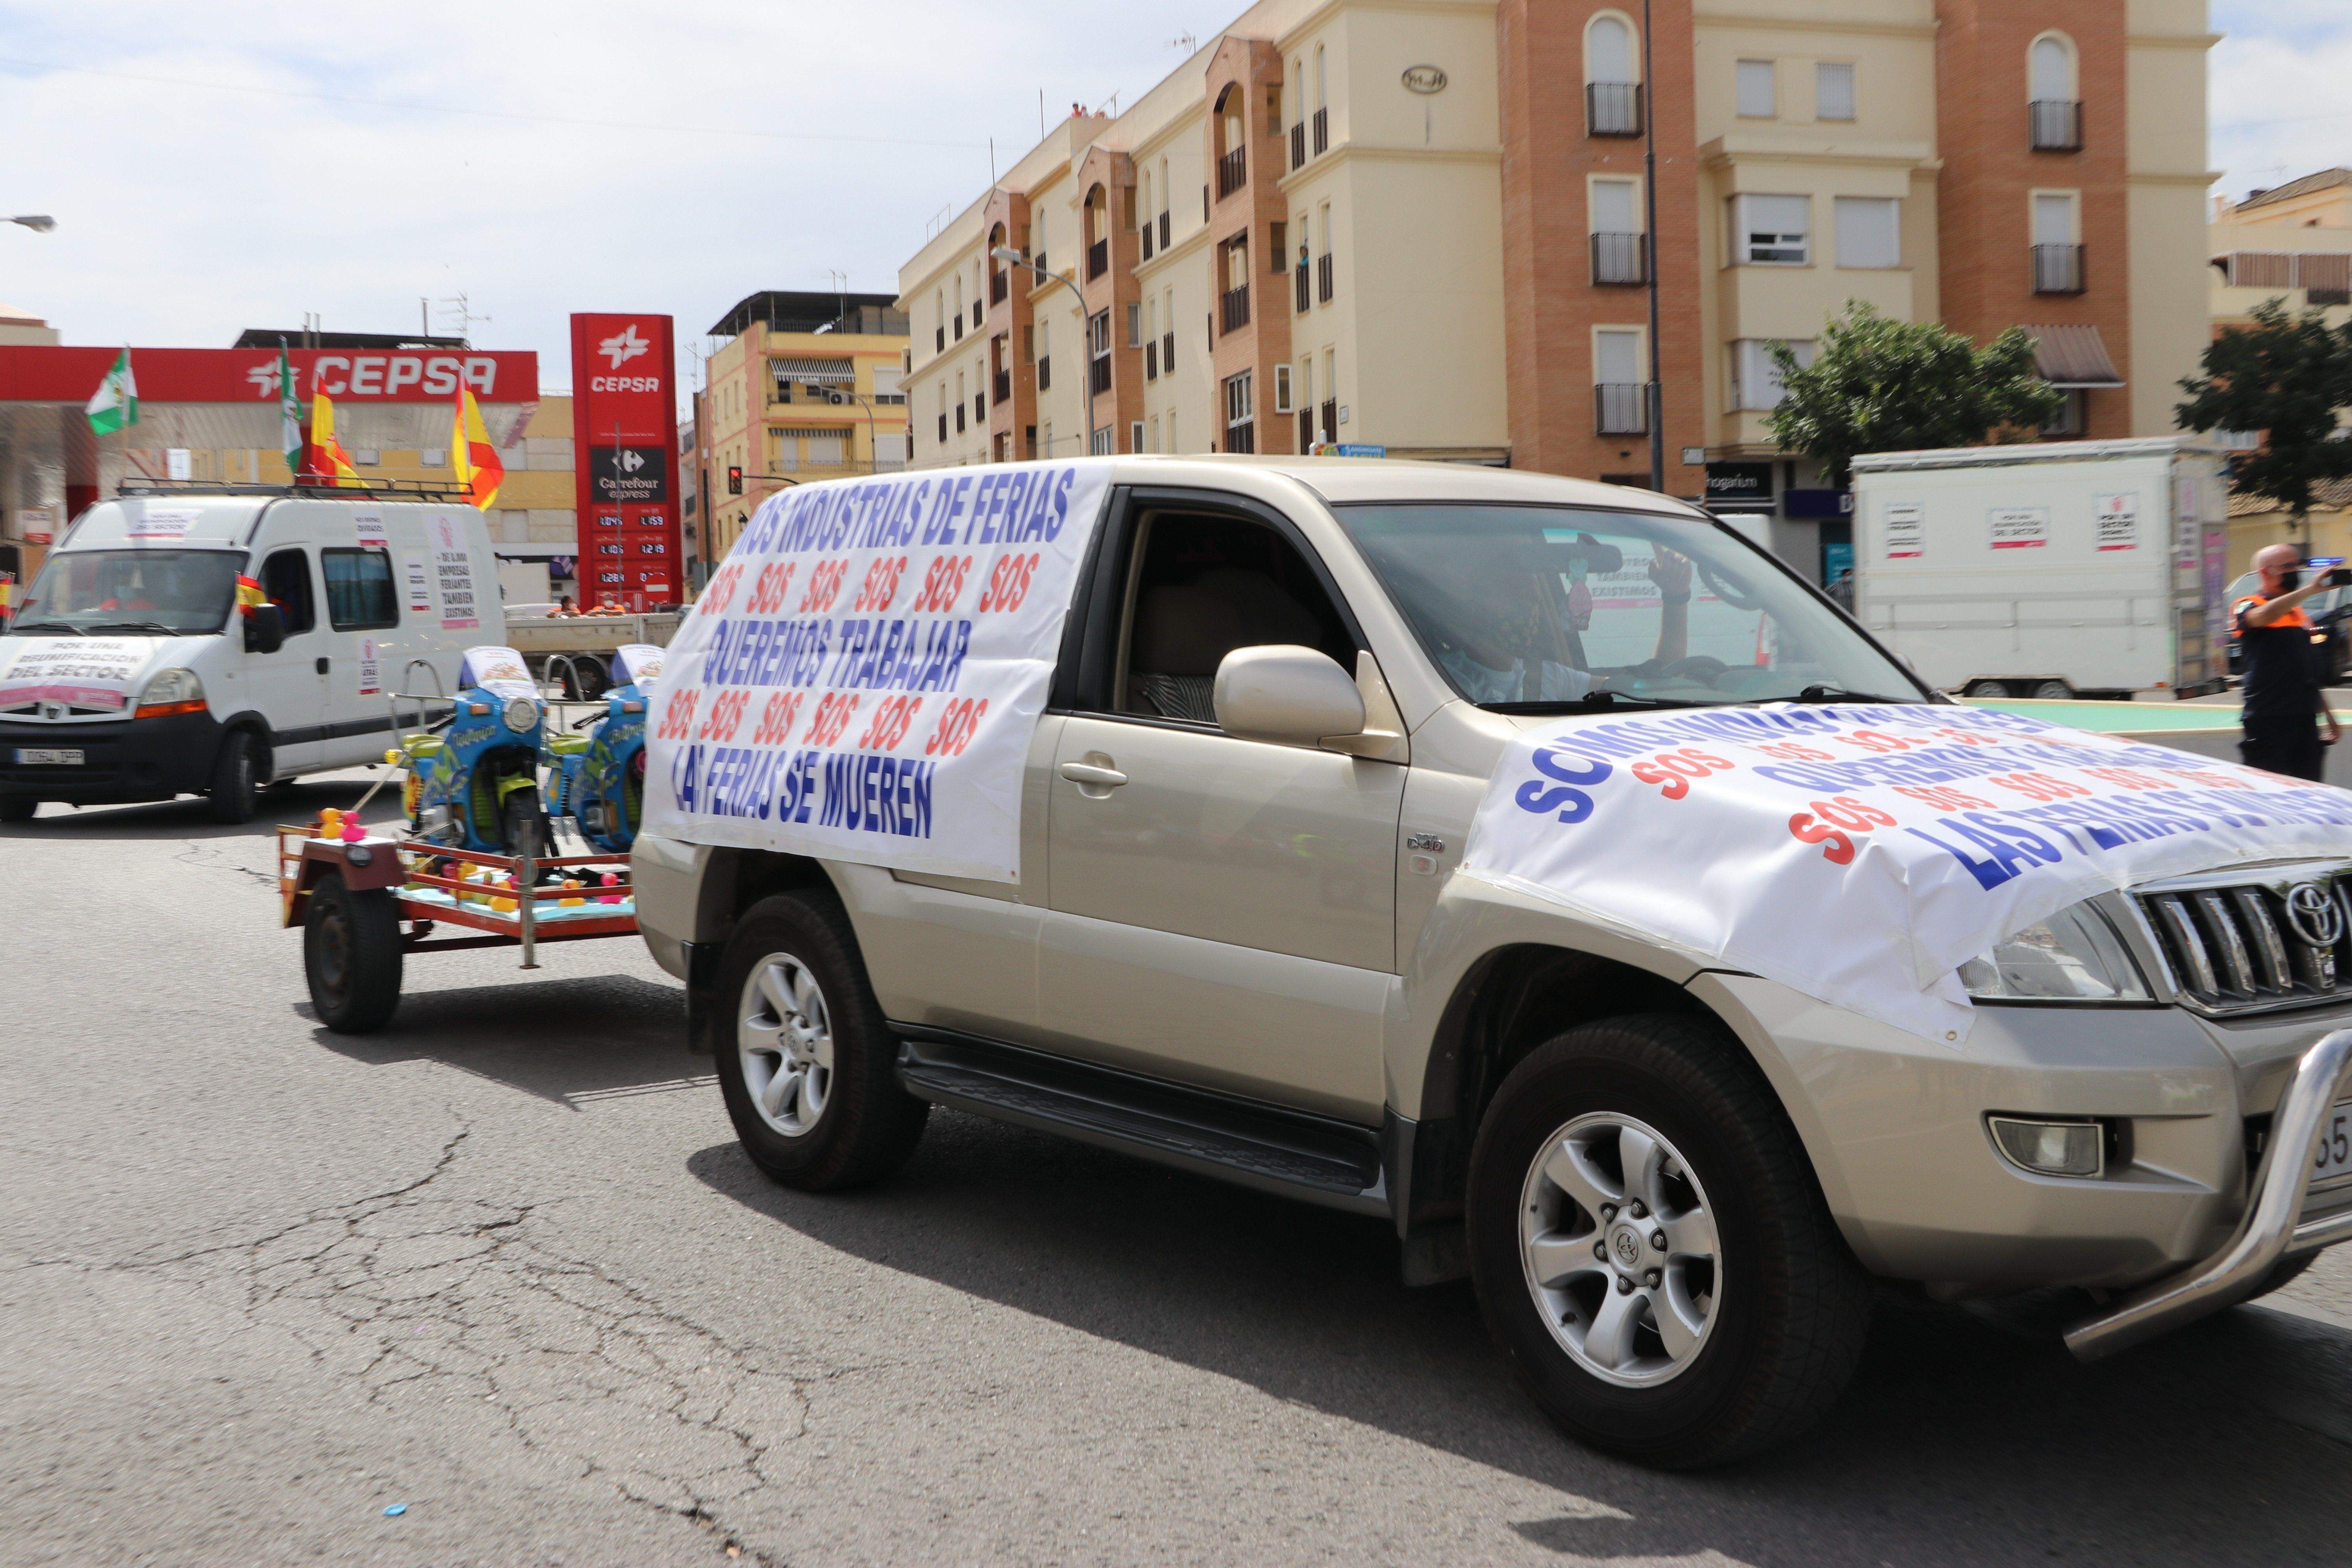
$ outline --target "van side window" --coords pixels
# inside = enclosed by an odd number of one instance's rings
[[[383,551],[354,548],[324,548],[320,552],[331,625],[339,631],[390,627],[398,625],[399,612],[388,556]]]
[[[265,559],[259,579],[264,595],[282,611],[286,635],[291,637],[313,630],[316,619],[312,583],[304,551],[299,547],[277,551]]]
[[[1148,718],[1214,725],[1213,682],[1223,658],[1235,648],[1269,644],[1300,644],[1326,653],[1352,673],[1356,664],[1356,643],[1320,582],[1297,547],[1276,531],[1255,520],[1162,510],[1144,520],[1141,559],[1133,591],[1131,625],[1122,652],[1117,710]]]

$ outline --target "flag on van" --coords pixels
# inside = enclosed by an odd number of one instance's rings
[[[504,469],[498,450],[488,435],[478,404],[469,389],[461,384],[457,393],[450,445],[451,460],[459,486],[467,490],[471,503],[484,510],[490,507],[503,480]]]
[[[324,391],[314,394],[310,444],[310,470],[339,486],[356,487],[362,482],[334,433],[332,403]]]
[[[300,404],[294,374],[285,342],[281,337],[278,370],[278,392],[281,419],[281,447],[290,474],[299,479],[302,469],[303,450],[306,444],[303,433]]]
[[[103,435],[121,430],[138,420],[138,403],[135,383],[126,345],[86,405],[86,416],[94,435]]]
[[[248,575],[241,574],[236,579],[236,605],[242,615],[270,602],[258,582]]]

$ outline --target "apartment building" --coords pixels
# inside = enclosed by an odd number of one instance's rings
[[[2069,395],[2051,437],[2163,434],[2204,339],[2204,0],[1661,0],[1645,39],[1639,8],[1587,0],[1262,0],[1116,118],[1075,112],[902,267],[900,303],[914,321],[915,462],[928,466],[1092,450],[1298,452],[1324,441],[1646,484],[1654,439],[1671,490],[1767,516],[1777,549],[1811,571],[1833,565],[1851,542],[1840,499],[1774,445],[1763,421],[1781,395],[1770,344],[1808,359],[1824,321],[1858,299],[1899,320],[1940,320],[1980,340],[2019,324],[2034,334],[2040,370]],[[1651,430],[1649,284],[1657,273],[1660,428]],[[993,260],[1000,247],[1045,259],[1051,281]],[[1657,189],[1643,184],[1654,135]]]
[[[891,295],[769,290],[743,298],[710,328],[708,336],[726,340],[705,360],[705,384],[693,397],[694,449],[708,536],[695,553],[705,563],[722,559],[761,500],[791,483],[898,469],[907,466],[908,409],[903,381],[908,342],[907,321]]]

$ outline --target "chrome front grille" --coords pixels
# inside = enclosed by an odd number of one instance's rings
[[[2210,1014],[2276,1009],[2352,997],[2352,867],[2332,864],[2251,876],[2245,871],[2173,879],[2138,889],[2133,896],[2185,1002]]]

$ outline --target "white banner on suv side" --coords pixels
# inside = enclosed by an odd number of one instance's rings
[[[1685,950],[1938,1041],[1964,1040],[1975,1017],[1957,966],[2085,897],[2147,879],[2299,853],[2342,855],[2352,848],[2352,793],[1996,710],[1926,706],[1780,705],[1547,721],[1515,739],[1489,785],[1465,850],[1463,871],[1672,942]]]
[[[795,487],[761,504],[671,645],[648,714],[646,830],[691,843],[788,851],[936,874],[1018,881],[1021,797],[1027,751],[1052,676],[1077,569],[1108,496],[1108,467],[1025,463],[848,479]]]

